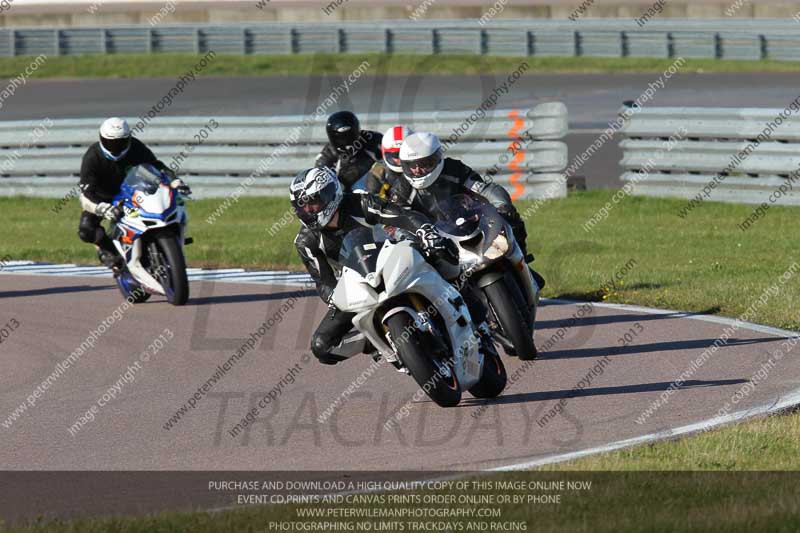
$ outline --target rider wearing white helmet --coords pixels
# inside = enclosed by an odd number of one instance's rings
[[[445,157],[438,137],[432,133],[418,132],[407,137],[401,146],[399,154],[404,176],[413,189],[405,205],[432,217],[437,198],[443,198],[461,194],[468,190],[492,204],[510,225],[527,261],[532,261],[533,257],[528,254],[526,245],[527,233],[524,222],[513,204],[510,196],[504,188],[496,183],[484,180],[478,173],[460,161]],[[540,289],[544,286],[544,280],[538,273],[533,272]]]
[[[381,149],[384,169],[378,176],[373,173],[368,175],[366,183],[367,191],[388,199],[394,203],[405,204],[412,188],[404,178],[399,153],[404,140],[414,132],[406,126],[398,125],[389,128],[383,135]]]
[[[339,256],[342,243],[348,232],[355,228],[383,224],[400,228],[417,234],[423,242],[423,249],[429,252],[456,254],[448,259],[457,264],[457,250],[446,247],[449,242],[436,234],[427,217],[412,210],[403,209],[371,194],[347,193],[333,171],[325,167],[308,169],[297,174],[290,186],[290,199],[294,212],[303,224],[294,242],[298,253],[308,272],[314,281],[321,299],[330,305],[340,271]],[[332,306],[312,336],[311,349],[315,356],[324,364],[335,364],[345,358],[330,353],[352,327],[352,313],[343,312]]]
[[[131,130],[126,120],[113,116],[102,123],[99,134],[99,141],[90,146],[83,157],[80,175],[81,196],[80,201],[83,210],[80,220],[78,234],[82,241],[94,244],[98,247],[98,255],[101,262],[110,267],[119,266],[122,262],[113,244],[100,223],[104,219],[115,222],[123,215],[120,209],[110,203],[119,191],[128,171],[133,167],[143,164],[151,164],[171,177],[171,185],[185,194],[190,192],[183,182],[175,177],[174,172],[156,158],[152,152],[140,141],[131,135]]]

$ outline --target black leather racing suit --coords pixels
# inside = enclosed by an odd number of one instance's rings
[[[346,192],[351,192],[353,185],[370,170],[374,163],[382,160],[381,148],[382,134],[374,131],[362,130],[360,136],[354,144],[355,153],[344,153],[339,151],[329,143],[325,145],[315,160],[315,167],[328,167],[336,172]]]
[[[383,224],[414,232],[422,225],[431,222],[427,217],[415,211],[401,208],[375,196],[367,194],[345,193],[339,208],[338,227],[312,231],[303,225],[295,240],[296,249],[307,270],[316,284],[318,292],[322,300],[329,304],[336,285],[340,269],[338,261],[342,243],[346,235],[354,228]],[[313,335],[310,349],[320,361],[326,364],[333,364],[344,358],[329,353],[338,345],[344,336],[352,327],[353,313],[343,312],[332,306]]]
[[[369,187],[383,192],[382,196],[393,202],[431,216],[437,199],[444,198],[464,193],[466,189],[483,198],[494,206],[510,225],[524,255],[528,254],[526,245],[527,233],[524,222],[513,204],[508,192],[498,184],[484,180],[479,174],[459,160],[446,158],[441,174],[431,186],[425,189],[415,190],[402,175],[386,169],[382,183],[375,179],[368,181]]]
[[[143,164],[151,164],[163,171],[172,172],[163,162],[159,161],[148,147],[136,138],[132,138],[130,147],[126,155],[118,161],[109,160],[103,154],[99,142],[92,144],[83,157],[80,174],[80,187],[83,195],[91,202],[95,204],[102,202],[110,203],[119,190],[129,170],[134,167]],[[117,253],[111,240],[107,235],[101,224],[101,218],[94,213],[84,210],[80,218],[78,234],[82,241],[98,245],[104,250],[113,254]]]

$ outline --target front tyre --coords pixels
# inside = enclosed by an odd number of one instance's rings
[[[389,332],[402,362],[408,369],[413,378],[433,401],[442,407],[450,407],[458,405],[461,399],[461,391],[452,368],[446,362],[440,361],[438,366],[424,350],[420,337],[423,333],[416,328],[412,319],[408,314],[401,312],[390,317],[387,321]]]
[[[518,357],[522,360],[533,360],[536,356],[536,350],[533,339],[533,333],[528,325],[528,320],[523,310],[525,306],[525,300],[516,284],[508,281],[508,277],[503,277],[483,289],[505,337],[511,342]]]
[[[485,354],[482,374],[480,380],[468,390],[475,398],[494,398],[500,395],[507,385],[507,374],[503,363],[497,353]]]
[[[178,237],[171,233],[161,233],[154,240],[159,257],[157,261],[151,261],[151,265],[156,268],[156,276],[164,289],[168,302],[177,306],[185,305],[189,296],[189,285],[185,260],[182,249],[178,243]]]

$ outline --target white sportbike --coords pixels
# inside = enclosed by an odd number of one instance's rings
[[[181,193],[170,187],[169,178],[152,165],[139,165],[129,171],[113,203],[122,209],[124,215],[112,228],[111,235],[116,248],[126,263],[123,269],[115,271],[115,277],[122,294],[136,303],[144,302],[153,294],[164,295],[172,305],[185,305],[189,296],[189,287],[183,247],[192,241],[184,236],[188,219]]]
[[[411,240],[392,240],[383,229],[363,227],[352,231],[345,237],[340,254],[341,276],[333,294],[333,304],[342,311],[354,313],[352,321],[357,331],[376,349],[378,353],[399,370],[410,374],[434,402],[445,407],[458,405],[464,390],[479,398],[494,398],[505,389],[507,378],[505,368],[498,355],[473,324],[463,296],[427,262]],[[336,350],[340,355],[352,356],[360,350]]]

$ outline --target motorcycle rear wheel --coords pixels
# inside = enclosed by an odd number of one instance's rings
[[[128,271],[115,275],[115,280],[123,296],[126,300],[130,299],[133,304],[143,303],[149,299],[151,295],[143,289],[143,287],[136,281],[132,277]]]
[[[507,384],[507,375],[506,370],[502,361],[497,353],[485,354],[483,368],[480,380],[468,390],[475,398],[494,398],[500,395],[504,390]]]

